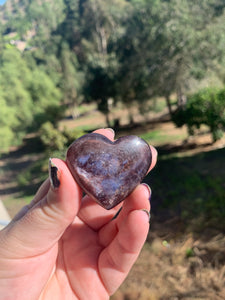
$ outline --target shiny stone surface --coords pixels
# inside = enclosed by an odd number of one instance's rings
[[[70,145],[67,152],[66,162],[73,176],[82,189],[102,206],[106,209],[111,209],[125,199],[143,179],[149,169],[152,159],[151,151],[149,145],[142,139],[136,136],[128,136],[122,137],[114,142],[111,141],[101,134],[91,133],[83,136]]]

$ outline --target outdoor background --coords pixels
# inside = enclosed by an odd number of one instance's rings
[[[0,2],[0,197],[12,217],[24,205],[30,201],[43,180],[48,176],[48,157],[65,158],[66,149],[73,140],[86,133],[101,127],[113,127],[117,137],[132,134],[138,135],[157,148],[159,156],[157,166],[144,180],[151,186],[153,193],[151,201],[152,209],[151,229],[142,253],[127,279],[112,299],[116,300],[213,299],[224,299],[225,291],[225,128],[225,0],[38,0],[9,0]]]

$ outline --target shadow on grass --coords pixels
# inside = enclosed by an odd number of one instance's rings
[[[1,155],[2,166],[1,167],[1,175],[0,196],[6,195],[13,198],[17,199],[33,195],[42,182],[44,178],[48,176],[47,171],[48,165],[48,159],[46,159],[43,151],[43,147],[40,141],[37,137],[29,137],[24,140],[23,145],[13,150],[9,153]],[[46,164],[46,168],[42,168],[44,164]]]
[[[225,226],[225,171],[224,167],[225,155],[225,148],[202,153],[191,156],[175,157],[165,157],[165,146],[157,148],[159,155],[159,159],[156,166],[143,180],[151,186],[153,193],[151,204],[153,217],[160,222],[168,222],[169,220],[176,219],[175,223],[184,228],[190,226],[201,229],[207,227],[211,227],[224,230]],[[32,194],[47,176],[47,169],[44,170],[42,165],[47,165],[41,161],[33,166],[27,174],[27,182],[25,181],[24,187],[20,186],[21,192],[24,196]]]
[[[170,145],[164,145],[157,148],[159,154],[157,165],[144,180],[151,186],[153,193],[151,204],[153,217],[162,222],[166,222],[170,219],[175,217],[180,219],[185,224],[199,222],[200,227],[208,225],[225,230],[225,170],[224,166],[225,158],[225,148],[197,154],[191,156],[175,157],[176,154],[183,152],[184,156],[186,148],[197,147],[191,144],[178,147]],[[18,198],[34,195],[40,185],[48,175],[48,159],[42,151],[41,146],[38,142],[36,138],[27,140],[25,146],[12,153],[4,158],[8,161],[3,170],[15,170],[11,173],[16,177],[17,184],[8,188],[0,190],[0,195],[11,194]],[[19,158],[27,153],[27,157],[24,161]],[[173,157],[168,156],[172,153]],[[12,162],[9,160],[12,156]]]
[[[11,196],[15,199],[21,199],[22,197],[33,196],[34,196],[36,192],[42,183],[43,181],[40,180],[39,182],[28,184],[30,185],[26,185],[20,186],[20,185],[8,188],[0,189],[0,196],[9,195],[13,195]]]
[[[22,145],[15,150],[8,152],[10,153],[5,153],[1,154],[1,159],[13,158],[17,158],[22,156],[23,155],[27,155],[39,153],[44,150],[44,149],[39,137],[34,135],[35,136],[27,136],[24,140]]]
[[[224,230],[225,226],[225,170],[224,166],[225,158],[225,148],[208,152],[205,152],[191,156],[185,157],[164,158],[160,159],[160,155],[165,154],[165,147],[157,148],[159,155],[159,159],[157,165],[145,179],[144,181],[150,185],[153,191],[153,194],[151,203],[153,215],[160,221],[165,221],[173,217],[177,216],[188,224],[199,222],[198,226],[212,226],[216,228]]]
[[[164,123],[168,123],[171,122],[170,116],[167,112],[166,114],[164,114],[160,117],[152,118],[152,119],[145,122],[141,121],[142,122],[132,122],[127,124],[121,125],[123,124],[117,124],[117,120],[113,120],[115,121],[115,124],[111,126],[118,136],[121,136],[125,134],[135,134],[139,135],[148,130],[157,127],[157,125]],[[83,130],[87,133],[90,133],[95,130],[96,130],[100,128],[98,127],[87,130]]]

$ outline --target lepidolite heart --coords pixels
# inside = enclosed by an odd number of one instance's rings
[[[66,162],[73,176],[82,189],[103,207],[107,209],[111,209],[125,199],[143,179],[149,169],[152,159],[151,151],[149,145],[142,139],[136,136],[128,136],[122,137],[114,142],[111,141],[101,134],[91,133],[83,136],[72,143],[68,149],[66,158]]]

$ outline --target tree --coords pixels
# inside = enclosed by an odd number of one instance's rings
[[[0,11],[0,15],[4,21],[0,30],[3,35],[0,44],[0,70],[1,82],[0,93],[4,103],[5,111],[16,108],[12,116],[16,119],[16,130],[23,135],[28,129],[37,128],[49,117],[53,122],[62,116],[63,104],[77,107],[83,101],[95,101],[100,111],[106,115],[107,126],[111,126],[110,117],[111,107],[120,101],[128,108],[134,104],[144,108],[147,100],[161,96],[165,98],[170,114],[174,112],[170,99],[172,95],[176,94],[178,99],[177,105],[185,108],[188,91],[194,91],[193,82],[199,88],[199,83],[212,74],[221,81],[225,82],[224,24],[225,4],[223,0],[210,0],[204,1],[196,0],[114,0],[110,1],[98,0],[62,0],[58,1],[46,0],[21,0],[7,3]],[[25,38],[29,47],[22,53],[16,50],[14,46],[9,43],[10,36],[5,35],[13,30]],[[31,40],[27,39],[27,29],[32,29],[35,35]],[[13,133],[15,128],[10,125]]]
[[[80,61],[82,67],[85,73],[84,94],[87,101],[96,101],[99,109],[106,117],[107,126],[111,126],[109,118],[110,108],[110,104],[109,106],[110,99],[115,99],[116,87],[118,76],[118,67],[117,58],[112,48],[110,49],[111,40],[116,39],[121,29],[121,20],[127,12],[125,9],[129,6],[126,1],[120,0],[115,0],[110,2],[106,2],[102,0],[91,0],[89,1],[84,1],[80,7],[81,28],[82,32],[81,47],[84,54]]]
[[[165,21],[162,20],[162,5],[158,0],[143,1],[130,1],[131,5],[129,11],[126,21],[124,19],[124,30],[122,35],[113,44],[119,62],[118,75],[118,90],[117,97],[128,107],[136,103],[141,104],[159,92],[155,85],[159,80],[159,69],[162,63],[162,57],[164,50],[165,38]]]
[[[163,46],[163,52],[161,63],[158,69],[158,84],[155,85],[160,88],[160,94],[166,98],[168,103],[171,94],[175,92],[177,95],[177,106],[183,106],[186,102],[186,94],[192,87],[194,80],[199,81],[208,75],[209,70],[214,71],[212,63],[219,60],[221,56],[221,48],[219,48],[217,41],[220,35],[209,33],[217,21],[217,17],[214,9],[220,1],[216,0],[208,1],[187,1],[173,0],[168,2],[166,13],[165,39]]]
[[[116,50],[120,65],[119,70],[120,77],[119,86],[122,101],[127,105],[131,104],[136,101],[143,102],[153,96],[164,96],[171,116],[172,114],[172,107],[170,102],[170,98],[173,93],[177,94],[178,102],[178,106],[185,105],[187,92],[191,87],[194,80],[198,81],[202,79],[206,76],[208,71],[212,66],[213,61],[219,61],[224,55],[224,50],[222,54],[222,41],[218,45],[218,38],[224,35],[212,34],[212,29],[214,25],[218,21],[212,6],[216,1],[182,1],[178,0],[164,1],[150,0],[152,1],[130,1],[133,8],[126,22],[125,30],[123,36],[115,44]],[[207,38],[210,34],[211,40]]]
[[[174,121],[178,127],[185,125],[187,126],[189,134],[194,135],[196,129],[200,129],[201,125],[205,125],[209,127],[212,137],[213,142],[215,142],[222,137],[225,129],[225,89],[213,88],[208,88],[201,90],[187,98],[188,100],[186,106],[177,110],[173,117]]]
[[[16,112],[15,108],[7,106],[7,105],[4,99],[0,95],[0,108],[1,106],[0,115],[0,138],[1,142],[0,153],[8,150],[9,146],[11,146],[15,141],[14,142],[15,137],[15,133],[13,132],[13,128],[16,128],[17,124],[17,121],[15,117],[16,113]]]
[[[47,74],[37,67],[34,69],[29,68],[29,67],[19,51],[14,48],[10,48],[3,51],[0,56],[0,79],[1,83],[0,98],[2,106],[0,112],[1,138],[5,141],[3,144],[6,151],[11,144],[20,144],[28,130],[36,130],[46,119],[53,121],[59,113],[56,110],[60,111],[61,93],[56,87],[54,83]]]
[[[32,108],[31,113],[33,117],[33,121],[29,125],[30,130],[33,131],[39,129],[43,122],[47,120],[51,121],[54,124],[63,116],[64,110],[61,106],[61,100],[62,96],[61,92],[54,84],[54,83],[48,75],[39,68],[35,68],[32,72],[31,80],[27,84],[27,90],[31,98],[32,104]]]
[[[81,92],[82,72],[78,70],[78,62],[75,53],[71,52],[67,43],[65,42],[61,44],[60,55],[61,69],[62,75],[62,79],[60,85],[63,95],[63,103],[67,105],[72,108],[72,115],[74,118],[77,114],[76,110],[81,101]]]

